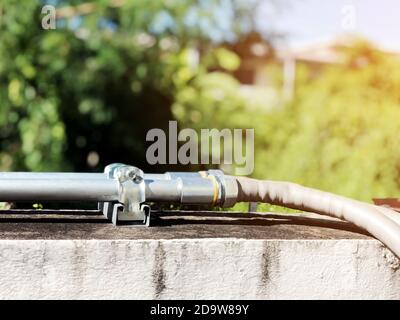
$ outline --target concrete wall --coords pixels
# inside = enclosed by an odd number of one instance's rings
[[[312,240],[271,240],[229,239],[129,240],[0,240],[0,299],[158,299],[352,299],[400,299],[400,262],[377,241],[360,239]]]

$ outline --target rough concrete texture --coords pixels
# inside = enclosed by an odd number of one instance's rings
[[[377,241],[354,231],[340,231],[334,228],[338,222],[332,221],[332,228],[326,225],[319,227],[285,223],[288,217],[271,216],[264,225],[235,223],[212,225],[208,219],[206,224],[195,223],[189,218],[179,225],[169,216],[169,226],[146,228],[115,227],[101,223],[60,223],[0,222],[0,299],[9,299],[177,299],[400,299],[400,261]],[[309,232],[303,238],[301,231],[308,228]],[[87,232],[82,232],[82,226],[90,227]],[[113,230],[107,238],[105,230]],[[274,219],[283,222],[271,224]],[[274,236],[268,236],[270,229]],[[264,231],[254,230],[260,227]],[[71,239],[65,239],[66,233]]]

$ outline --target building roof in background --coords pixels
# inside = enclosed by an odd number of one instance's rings
[[[400,25],[400,20],[398,16],[400,9],[400,1],[396,0],[382,0],[378,1],[374,0],[331,0],[327,1],[315,0],[307,0],[305,1],[276,1],[279,5],[278,11],[270,6],[270,1],[262,1],[266,4],[260,7],[258,11],[257,21],[261,29],[268,29],[272,25],[275,29],[285,36],[285,41],[291,47],[298,45],[304,45],[315,42],[322,39],[330,39],[344,33],[353,34],[357,34],[377,45],[388,50],[400,51],[400,39],[399,35]]]
[[[359,37],[350,35],[344,35],[342,36],[334,37],[328,40],[319,41],[305,45],[286,48],[277,50],[277,57],[281,59],[291,59],[308,62],[332,64],[337,63],[339,64],[344,62],[344,56],[341,50],[352,47],[356,41],[360,39]],[[376,46],[374,47],[379,51],[391,55],[400,56],[400,52],[390,51],[380,47]]]

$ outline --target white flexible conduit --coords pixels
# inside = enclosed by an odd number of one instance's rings
[[[386,208],[379,208],[373,205],[354,200],[341,196],[305,187],[299,185],[294,183],[253,179],[242,177],[235,177],[238,184],[238,195],[237,202],[259,202],[272,204],[300,210],[312,212],[345,220],[365,230],[388,247],[394,253],[400,258],[400,224],[395,212]]]

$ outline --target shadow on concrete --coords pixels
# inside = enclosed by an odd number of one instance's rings
[[[295,225],[310,226],[348,231],[369,235],[369,233],[347,222],[327,217],[328,218],[322,217],[321,218],[302,216],[302,214],[257,213],[220,212],[222,211],[212,212],[200,212],[188,211],[182,212],[173,211],[169,212],[160,212],[153,216],[154,217],[152,223],[153,226],[168,226],[184,224],[217,225],[236,225],[259,226],[288,225]]]
[[[348,231],[366,235],[370,235],[367,232],[349,223],[340,220],[322,216],[319,218],[315,215],[311,217],[301,213],[295,214],[265,213],[249,213],[218,211],[164,211],[160,212],[153,212],[151,226],[156,227],[167,227],[183,225],[212,225],[216,226],[220,225],[233,226],[266,226],[289,225],[306,226]],[[4,210],[0,211],[0,223],[35,223],[58,224],[111,224],[98,210],[62,210],[58,211],[50,210],[27,210]]]

